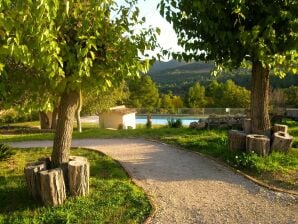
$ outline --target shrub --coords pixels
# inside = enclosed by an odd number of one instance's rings
[[[182,121],[181,119],[177,119],[171,118],[172,119],[167,119],[168,125],[168,127],[173,128],[181,128],[182,126]]]
[[[0,144],[0,161],[3,161],[9,158],[13,155],[13,152],[12,152],[10,147],[9,146],[4,144]]]

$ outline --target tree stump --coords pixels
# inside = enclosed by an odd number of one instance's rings
[[[254,152],[259,155],[261,156],[265,156],[269,154],[270,148],[270,140],[267,136],[263,135],[250,134],[252,135],[247,135],[246,140],[246,151],[249,152]]]
[[[272,129],[273,129],[272,132],[275,133],[281,131],[281,132],[288,133],[288,126],[287,125],[275,124]]]
[[[54,206],[61,205],[64,201],[66,198],[66,192],[62,169],[58,168],[55,169],[53,169],[40,172],[41,192],[41,198],[44,205],[49,205]]]
[[[252,132],[252,126],[251,128],[252,123],[250,122],[252,122],[250,118],[247,118],[243,119],[243,131],[247,134],[251,134]]]
[[[229,149],[232,151],[245,151],[246,147],[246,133],[242,132],[243,131],[234,130],[230,130],[228,134],[228,139]]]
[[[26,181],[29,193],[34,199],[39,200],[40,198],[40,193],[41,189],[40,182],[40,177],[39,172],[47,169],[46,162],[44,161],[39,161],[37,162],[29,163],[25,166],[24,171]]]
[[[88,162],[87,158],[82,156],[70,156],[69,159],[69,161],[83,161]]]
[[[81,160],[73,160],[75,161],[70,161],[68,164],[69,187],[69,188],[71,196],[84,196],[88,194],[89,192],[89,172],[90,174],[89,168],[89,164],[87,161]]]
[[[282,131],[278,131],[273,134],[273,139],[271,147],[272,152],[273,151],[279,151],[284,153],[288,153],[289,149],[292,147],[293,139],[294,141],[293,137],[286,133]]]

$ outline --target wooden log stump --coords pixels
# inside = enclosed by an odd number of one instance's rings
[[[273,151],[279,151],[284,153],[288,153],[289,150],[292,146],[294,140],[293,136],[291,136],[288,134],[282,131],[278,131],[273,134],[273,139],[271,147],[272,152]]]
[[[247,118],[243,119],[243,131],[247,134],[251,134],[252,133],[251,120],[250,118]]]
[[[66,198],[66,192],[62,169],[58,168],[49,170],[42,171],[40,172],[41,192],[41,198],[44,205],[48,205],[55,206],[63,204],[63,203]]]
[[[90,167],[88,161],[80,160],[73,160],[75,161],[70,161],[68,165],[69,185],[70,194],[73,196],[84,196],[88,194],[89,192],[89,185]]]
[[[259,155],[261,156],[265,156],[269,154],[270,148],[270,138],[264,135],[251,134],[246,136],[246,151],[249,152],[254,152]]]
[[[82,156],[70,156],[69,159],[69,161],[83,161],[88,162],[87,158]]]
[[[40,200],[41,196],[40,195],[41,188],[40,183],[40,177],[39,172],[47,169],[47,166],[45,161],[39,161],[37,162],[29,163],[25,166],[24,171],[26,181],[29,192],[29,193],[34,199],[39,200]]]
[[[228,134],[228,141],[229,149],[232,151],[245,151],[246,147],[246,133],[242,132],[243,131],[234,130],[230,130]]]
[[[286,133],[288,133],[288,126],[287,125],[275,124],[274,125],[272,128],[272,130],[273,134],[280,131]]]

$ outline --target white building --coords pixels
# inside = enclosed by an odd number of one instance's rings
[[[100,125],[102,128],[121,129],[130,129],[128,128],[135,129],[136,127],[136,111],[135,109],[127,108],[123,105],[124,106],[119,106],[111,108],[106,112],[104,112],[99,115],[99,119]]]

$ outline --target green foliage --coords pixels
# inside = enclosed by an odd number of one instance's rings
[[[209,98],[209,107],[220,107],[224,108],[226,107],[245,108],[249,107],[250,99],[250,92],[243,87],[237,86],[233,81],[229,80],[225,83],[218,83],[218,82],[214,80],[207,87],[206,96],[210,97]]]
[[[140,71],[145,72],[149,69],[149,59],[140,60],[139,56],[147,50],[153,50],[156,45],[156,30],[152,28],[135,31],[135,26],[143,24],[145,20],[139,19],[139,10],[135,7],[136,1],[131,1],[125,6],[119,6],[112,0],[91,0],[87,3],[83,1],[59,1],[55,0],[35,1],[25,0],[23,1],[1,1],[0,8],[0,15],[1,19],[0,28],[1,33],[0,46],[1,53],[0,57],[1,77],[5,82],[1,82],[0,94],[6,102],[10,99],[6,97],[14,81],[18,79],[17,88],[11,89],[11,96],[17,96],[17,92],[32,93],[36,96],[41,95],[41,101],[36,103],[36,98],[30,99],[30,104],[40,104],[44,107],[52,103],[51,99],[54,95],[59,97],[64,91],[95,88],[105,90],[110,87],[119,85],[125,77],[137,77]],[[111,17],[111,13],[115,13],[116,17]]]
[[[117,87],[111,87],[105,90],[97,89],[90,89],[83,92],[83,103],[82,114],[99,114],[105,111],[114,106],[123,104],[125,100],[127,100],[129,96],[129,91],[127,87],[125,82],[123,82]]]
[[[167,120],[168,124],[168,127],[171,128],[182,128],[183,124],[181,119],[179,119],[171,118]]]
[[[231,68],[237,68],[243,63],[248,61],[255,62],[260,61],[264,66],[266,65],[273,69],[276,75],[283,76],[288,72],[295,74],[297,73],[298,52],[298,43],[297,39],[298,35],[298,23],[297,19],[298,13],[298,4],[296,0],[282,1],[267,1],[263,0],[257,1],[208,1],[200,0],[196,1],[180,0],[162,0],[160,4],[160,12],[173,26],[178,36],[178,42],[186,51],[181,54],[173,54],[179,59],[183,59],[189,61],[193,59],[197,61],[199,60],[206,61],[214,60],[217,65],[217,70],[222,70],[223,66]]]
[[[18,149],[13,150],[16,154],[7,161],[0,163],[0,196],[1,200],[0,207],[0,223],[14,224],[17,223],[46,223],[51,224],[64,223],[141,223],[150,214],[151,206],[144,193],[137,187],[133,184],[119,164],[108,157],[100,153],[79,149],[73,149],[72,154],[87,157],[90,164],[90,194],[85,197],[69,198],[62,206],[56,207],[43,207],[32,199],[28,193],[23,175],[23,169],[26,163],[30,161],[34,161],[41,157],[50,156],[50,150],[43,148],[37,148],[33,149],[28,149],[24,150]]]
[[[131,81],[128,84],[129,89],[130,93],[130,96],[127,103],[130,107],[141,108],[147,108],[152,109],[159,106],[159,94],[158,89],[156,85],[148,75],[142,75],[140,79]]]
[[[291,87],[285,90],[286,97],[286,101],[287,105],[292,105],[290,106],[298,108],[298,86],[291,86]]]
[[[206,106],[207,102],[206,98],[205,97],[205,88],[202,86],[197,82],[195,85],[189,88],[188,93],[186,97],[186,101],[188,106],[192,108],[203,108]]]
[[[6,160],[12,156],[13,154],[13,153],[10,147],[7,145],[0,143],[0,161],[2,161]]]

